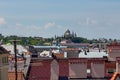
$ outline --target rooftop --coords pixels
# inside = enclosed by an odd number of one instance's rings
[[[57,47],[62,48],[66,48],[68,46],[32,46],[35,48],[59,48]]]
[[[24,75],[26,77],[30,63],[31,58],[29,57],[31,56],[26,55],[25,57],[27,58],[24,60],[17,61],[17,69],[18,73],[22,73],[22,75]],[[13,77],[15,70],[15,66],[14,68],[15,61],[14,60],[10,60],[9,63],[8,70],[9,74],[8,75],[10,80],[12,75]],[[21,79],[20,78],[20,80],[21,80]]]
[[[9,52],[4,48],[1,46],[0,47],[0,54],[7,53]]]
[[[2,47],[3,47],[8,51],[10,51],[10,54],[14,54],[14,46],[12,45],[2,45]],[[28,52],[27,51],[22,45],[17,45],[17,49],[19,53],[20,54],[24,52]]]
[[[86,52],[86,55],[84,51],[83,51],[79,53],[79,58],[103,58],[105,55],[107,58],[108,54],[106,52],[102,51],[99,52],[99,50],[90,50],[90,52]]]

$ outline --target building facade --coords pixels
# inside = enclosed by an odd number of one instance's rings
[[[8,51],[4,49],[4,48],[0,46],[0,80],[8,80],[8,75],[7,77],[8,73]]]
[[[111,78],[115,73],[116,71],[119,75],[120,73],[120,46],[118,45],[108,45],[107,48],[107,52],[106,50],[102,50],[100,51],[95,49],[95,53],[93,49],[88,50],[90,51],[85,55],[82,56],[84,57],[81,57],[82,55],[75,54],[78,53],[79,53],[79,49],[75,48],[64,48],[61,50],[68,52],[67,57],[64,57],[62,53],[57,53],[52,55],[55,57],[47,58],[32,58],[31,62],[29,80],[81,80],[85,79],[94,80],[110,80]],[[80,54],[84,53],[85,52],[80,52]],[[105,54],[101,56],[100,54],[104,54],[103,53]],[[75,53],[74,51],[78,51]],[[96,55],[98,56],[94,56],[94,54]],[[69,52],[70,51],[72,52]]]
[[[52,59],[32,59],[31,66],[30,65],[29,79],[27,80],[70,80],[74,79],[78,80],[87,79],[92,79],[90,80],[94,79],[109,80],[116,71],[116,62],[109,62],[107,61],[103,58],[89,58],[91,59],[83,58],[76,58],[58,59],[54,59],[50,58]],[[119,72],[119,67],[118,70]]]

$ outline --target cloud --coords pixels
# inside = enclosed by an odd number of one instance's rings
[[[88,25],[96,25],[98,23],[97,20],[93,19],[88,17],[87,19],[86,17],[86,21],[85,24]]]
[[[86,18],[86,25],[89,25],[90,23],[90,18],[88,18],[90,17]]]
[[[94,24],[95,25],[99,23],[95,20],[91,20],[91,24]]]
[[[2,25],[6,23],[4,18],[0,18],[0,25]]]
[[[18,27],[22,26],[22,24],[18,23],[16,23],[17,28]]]
[[[86,26],[91,25],[97,25],[98,24],[97,20],[87,17],[87,18],[82,19],[77,23],[80,25],[88,25]]]
[[[27,29],[36,30],[40,29],[40,27],[36,25],[32,24],[28,25],[25,25],[20,23],[16,23],[15,26],[17,29],[24,29],[29,30]]]
[[[48,29],[47,30],[51,28],[53,29],[51,30],[65,30],[66,29],[65,26],[58,24],[57,24],[53,22],[51,22],[47,23],[44,27],[44,29]]]
[[[27,25],[26,25],[22,23],[17,22],[16,24],[11,24],[7,25],[9,24],[5,25],[7,26],[7,30],[6,28],[2,28],[0,29],[1,31],[0,32],[4,33],[6,35],[12,35],[25,36],[36,36],[34,35],[38,36],[42,34],[42,30],[40,26],[38,25],[31,24]]]
[[[49,22],[45,24],[39,25],[40,24],[37,25],[32,23],[30,24],[26,24],[19,22],[14,23],[16,24],[8,24],[8,23],[5,25],[6,27],[2,26],[3,28],[0,27],[0,32],[1,32],[5,35],[10,35],[25,36],[36,36],[47,37],[51,37],[55,35],[55,34],[58,35],[60,34],[61,36],[63,32],[61,31],[64,31],[65,28],[66,30],[65,26],[58,24],[57,24],[53,22]],[[5,28],[7,27],[7,29]]]
[[[55,23],[51,22],[47,23],[44,27],[47,28],[45,29],[50,28],[55,26]]]

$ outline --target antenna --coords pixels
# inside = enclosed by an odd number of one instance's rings
[[[19,40],[20,42],[20,40],[13,39],[15,40],[10,40],[12,43],[13,41],[14,47],[15,59],[15,77],[16,75],[15,80],[18,80],[17,67],[17,51],[16,46],[17,48],[16,44]]]

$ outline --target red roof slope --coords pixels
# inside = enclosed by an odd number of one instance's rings
[[[64,77],[69,75],[69,67],[68,60],[63,60],[65,59],[61,60],[63,59],[59,60],[59,76],[63,76]]]
[[[50,71],[51,69],[50,65],[50,61],[40,61],[42,62],[32,63],[31,67],[29,80],[50,80],[50,75],[51,75]]]

